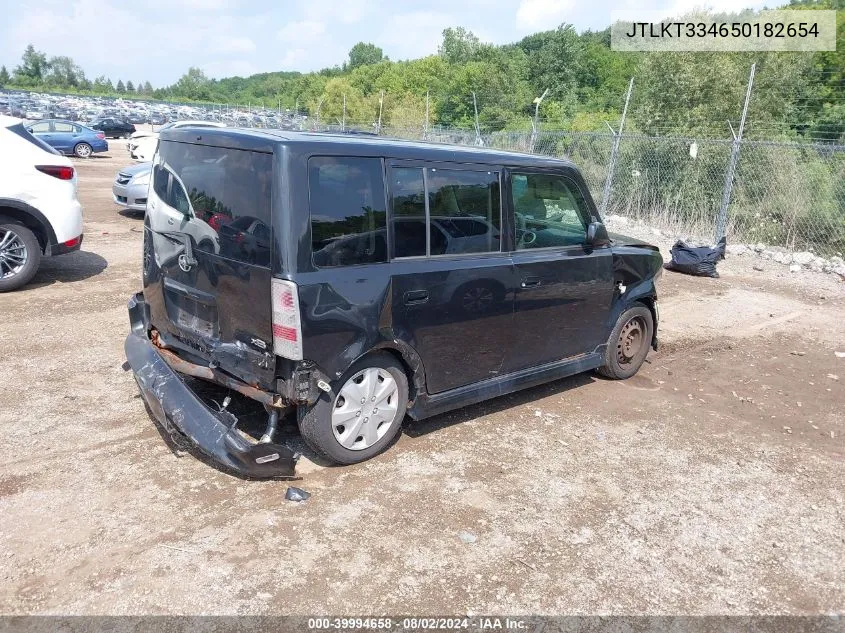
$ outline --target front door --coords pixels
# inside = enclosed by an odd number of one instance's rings
[[[428,393],[437,393],[501,375],[512,342],[514,269],[509,253],[502,252],[500,170],[486,166],[398,163],[389,166],[390,208],[390,235],[393,255],[390,266],[393,334],[416,350],[424,365]]]
[[[590,352],[607,340],[606,322],[613,295],[612,254],[609,246],[593,247],[587,243],[587,227],[596,213],[583,181],[573,170],[549,171],[510,171],[510,195],[516,235],[513,257],[518,279],[515,306],[515,328],[517,343],[508,363],[508,370],[513,371]]]

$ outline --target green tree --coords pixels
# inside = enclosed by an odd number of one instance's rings
[[[149,81],[145,81],[143,90],[144,94],[148,95],[152,95],[153,91],[153,89]]]
[[[348,67],[351,71],[360,66],[376,64],[384,59],[383,50],[371,43],[359,42],[353,46],[349,52],[349,58]]]
[[[81,82],[85,79],[85,74],[82,68],[74,62],[72,58],[64,56],[51,57],[48,63],[49,72],[45,76],[45,82],[51,86],[63,89],[73,88],[77,88]]]
[[[582,45],[578,35],[570,24],[562,24],[556,30],[539,33],[524,38],[518,45],[527,56],[529,68],[528,78],[533,92],[539,95],[548,88],[550,99],[562,100],[572,96],[575,90],[581,62]]]
[[[128,80],[126,84],[126,91],[129,93],[134,93],[135,91],[135,87],[132,81]]]
[[[114,88],[110,79],[109,79],[103,75],[96,77],[92,85],[92,90],[100,94],[113,92]]]
[[[338,77],[328,80],[321,96],[320,118],[323,122],[334,125],[339,125],[343,122],[344,102],[345,97],[346,109],[345,121],[347,125],[369,123],[375,119],[374,111],[361,92],[351,85],[347,79]]]
[[[123,82],[119,79],[116,85],[116,92],[121,93],[125,93],[126,89],[126,88]]]
[[[438,48],[438,54],[442,56],[447,61],[454,64],[465,63],[471,60],[481,44],[479,38],[469,31],[460,26],[456,28],[447,28],[442,32],[443,40],[441,44]]]
[[[16,84],[25,85],[37,85],[42,82],[49,68],[47,60],[46,54],[40,51],[36,51],[33,45],[29,44],[22,56],[22,63],[14,69],[14,79]]]
[[[10,76],[5,65],[0,67],[0,87],[4,87],[10,83]]]
[[[190,67],[186,73],[171,88],[172,93],[176,96],[199,100],[209,99],[209,90],[211,83],[207,77],[201,69],[197,67]]]

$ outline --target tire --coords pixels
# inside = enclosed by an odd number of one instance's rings
[[[76,157],[83,158],[88,158],[92,155],[93,151],[92,146],[86,143],[82,142],[74,146],[73,152]]]
[[[23,225],[9,220],[0,219],[0,264],[0,293],[15,290],[27,284],[33,277],[39,268],[41,256],[41,246],[32,231]]]
[[[385,450],[399,434],[406,410],[408,398],[408,382],[403,368],[390,354],[378,353],[369,355],[355,363],[334,385],[330,393],[322,392],[319,399],[300,420],[299,426],[302,437],[310,447],[324,457],[337,464],[355,464],[369,459]],[[372,381],[374,376],[381,380],[376,385],[376,397],[370,392],[370,398],[378,397],[378,386],[384,383],[389,375],[395,385],[395,393],[385,396],[382,413],[378,414],[378,402],[360,402],[346,397],[357,390],[352,384],[359,379]],[[385,407],[389,410],[392,420],[384,420]],[[345,419],[340,410],[347,410]],[[337,410],[338,416],[332,415]]]
[[[645,360],[652,342],[654,331],[653,317],[649,308],[640,303],[636,303],[621,314],[608,340],[603,366],[597,369],[597,373],[611,379],[626,379],[636,374]]]

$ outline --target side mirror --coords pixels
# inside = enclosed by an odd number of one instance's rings
[[[587,226],[587,243],[594,246],[604,245],[604,244],[608,243],[609,239],[606,228],[602,222],[594,220]]]

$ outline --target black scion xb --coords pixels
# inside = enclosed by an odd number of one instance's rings
[[[153,167],[144,231],[143,290],[129,300],[131,331],[125,343],[126,355],[150,410],[167,431],[185,436],[223,465],[249,476],[292,476],[298,455],[274,439],[280,415],[295,414],[302,436],[313,449],[335,463],[348,464],[366,460],[390,446],[406,415],[419,419],[591,369],[617,380],[634,375],[657,340],[656,281],[663,261],[656,247],[621,236],[608,236],[578,168],[564,160],[485,149],[410,142],[373,137],[215,128],[163,130]],[[219,384],[263,403],[269,417],[260,440],[245,434],[225,406],[210,408],[185,384],[184,375]]]

